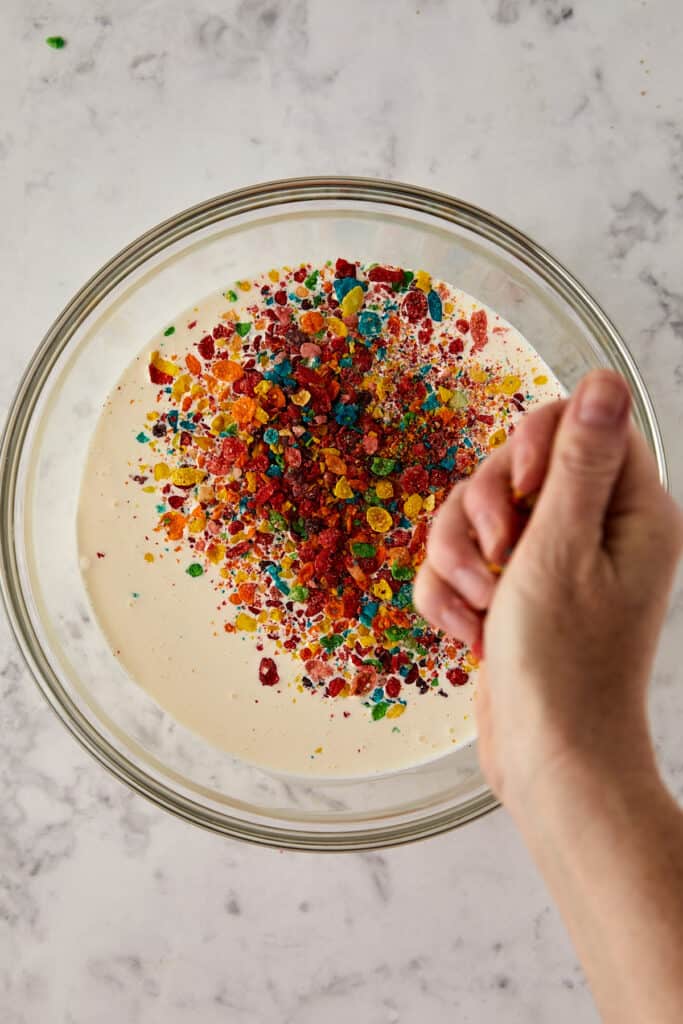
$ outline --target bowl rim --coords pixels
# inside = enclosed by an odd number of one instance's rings
[[[289,178],[265,182],[224,193],[183,210],[140,235],[104,264],[73,296],[45,334],[21,378],[7,415],[0,451],[0,545],[0,590],[14,637],[35,683],[55,713],[80,744],[109,772],[156,805],[189,822],[221,834],[274,847],[314,851],[365,850],[402,844],[452,829],[497,808],[498,802],[491,790],[485,790],[458,807],[448,807],[411,820],[341,831],[337,828],[311,830],[242,819],[205,807],[154,778],[115,748],[77,707],[53,670],[38,638],[21,586],[15,539],[15,517],[19,466],[33,415],[50,372],[80,325],[108,293],[148,259],[195,231],[243,214],[294,202],[339,201],[388,205],[430,215],[465,228],[513,255],[537,274],[578,313],[594,335],[598,332],[613,364],[624,374],[633,389],[634,405],[656,459],[662,484],[669,487],[663,442],[652,404],[638,369],[619,332],[584,286],[558,261],[525,234],[493,214],[463,200],[407,183],[370,178],[325,176]]]

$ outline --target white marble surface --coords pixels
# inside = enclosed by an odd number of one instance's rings
[[[490,208],[535,236],[579,275],[620,325],[644,372],[663,425],[676,492],[683,496],[683,286],[680,279],[683,218],[683,9],[678,0],[416,0],[344,0],[339,16],[330,2],[258,0],[3,0],[0,21],[5,48],[0,68],[0,309],[0,407],[4,410],[41,334],[83,280],[129,239],[173,212],[208,196],[256,180],[308,173],[350,173],[392,177],[442,189]],[[46,708],[24,669],[3,619],[0,625],[0,1020],[5,1024],[162,1024],[358,1021],[363,1024],[591,1022],[597,1019],[563,927],[504,812],[427,843],[382,854],[313,857],[251,848],[196,831],[155,809],[114,781],[71,740]],[[683,597],[679,590],[664,640],[655,683],[655,723],[664,768],[679,794],[683,793],[683,681],[680,668]],[[68,39],[67,49],[53,52],[42,39],[58,32]]]

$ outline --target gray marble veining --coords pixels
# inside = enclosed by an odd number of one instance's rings
[[[81,282],[133,236],[194,201],[257,180],[316,172],[389,176],[455,193],[496,212],[539,240],[581,277],[621,328],[651,389],[665,437],[674,489],[683,498],[683,293],[680,254],[683,213],[683,86],[680,75],[683,11],[677,0],[604,2],[545,0],[378,0],[374,4],[263,0],[140,3],[135,0],[4,0],[2,18],[7,51],[0,66],[1,267],[0,409],[4,410],[41,334]],[[504,812],[422,845],[381,853],[317,858],[246,847],[203,834],[164,815],[111,779],[72,741],[36,694],[3,620],[0,624],[0,1020],[5,1024],[119,1024],[253,1024],[361,1021],[365,1024],[412,1024],[414,1020],[573,1024],[597,1019],[562,925]],[[683,797],[683,682],[680,665],[683,594],[678,588],[658,661],[652,711],[662,762],[674,789]],[[60,33],[69,41],[62,52],[45,47],[44,36]]]

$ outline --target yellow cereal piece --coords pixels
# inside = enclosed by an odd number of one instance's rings
[[[255,632],[257,627],[257,621],[251,616],[243,612],[240,612],[237,617],[235,623],[237,629],[249,632]]]
[[[445,404],[449,403],[453,395],[453,391],[445,387],[440,386],[437,390],[438,396],[441,402]]]
[[[292,396],[291,401],[296,405],[300,407],[304,406],[310,401],[311,395],[309,391],[305,389],[301,389]]]
[[[204,470],[192,467],[181,467],[174,470],[171,474],[171,482],[176,486],[186,487],[195,485],[202,482],[206,475],[206,471]]]
[[[237,281],[237,286],[241,291],[245,292],[249,292],[251,289],[251,282],[247,280]]]
[[[282,621],[282,614],[281,610],[277,608],[270,609],[270,619],[273,621]]]
[[[449,301],[444,304],[444,314],[448,316],[452,315],[454,311],[454,304]]]
[[[375,486],[375,491],[377,495],[381,500],[385,500],[391,498],[394,492],[393,485],[389,480],[380,480]]]
[[[156,411],[151,411],[146,414],[146,419],[149,421],[156,421],[159,417],[159,413],[155,412]]]
[[[246,478],[247,486],[248,490],[252,493],[256,491],[257,482],[256,478],[256,474],[252,470],[246,471]]]
[[[172,389],[172,395],[176,400],[182,397],[186,392],[190,390],[191,384],[191,378],[189,374],[183,374],[178,376],[174,382]]]
[[[431,276],[425,270],[418,270],[415,276],[415,284],[417,288],[426,293],[427,293],[431,290],[432,284]]]
[[[266,394],[270,391],[274,384],[269,380],[263,379],[258,383],[254,389],[255,393],[260,397],[264,396]]]
[[[387,581],[383,579],[381,579],[373,584],[372,590],[373,595],[384,601],[390,601],[394,595],[391,587]]]
[[[478,366],[473,366],[469,371],[469,376],[474,383],[485,383],[488,379],[488,374],[484,369]]]
[[[454,391],[448,404],[450,408],[456,411],[467,407],[468,403],[468,399],[466,393],[462,391],[457,390]]]
[[[387,510],[375,506],[367,508],[366,515],[366,519],[372,530],[378,533],[386,533],[392,528],[393,522],[392,517]]]
[[[226,420],[224,414],[218,413],[212,420],[210,426],[211,433],[218,435],[225,428]]]
[[[519,391],[521,385],[521,381],[519,377],[515,375],[509,375],[504,377],[500,384],[500,388],[501,392],[509,396]]]
[[[156,489],[153,485],[149,485],[142,488],[143,492],[148,493],[154,493]]]
[[[364,294],[362,286],[358,285],[349,291],[342,301],[341,304],[342,313],[345,318],[356,314],[362,306],[364,299]]]
[[[165,374],[174,378],[178,376],[180,370],[178,366],[162,357],[158,350],[156,350],[151,353],[150,362],[156,369]]]
[[[334,495],[340,499],[349,499],[354,496],[354,492],[350,486],[345,476],[341,476],[337,482],[334,489]]]
[[[538,386],[546,385],[548,381],[548,376],[542,374],[533,378],[533,383]]]
[[[258,404],[255,411],[255,418],[258,422],[263,423],[267,423],[269,419],[268,413]]]
[[[362,647],[368,648],[373,647],[375,642],[371,635],[365,634],[359,634],[357,638]]]
[[[386,378],[381,377],[376,379],[376,388],[377,396],[382,402],[389,396],[390,386]]]
[[[413,493],[404,501],[403,509],[406,517],[413,521],[419,516],[423,506],[423,499],[419,494]]]
[[[320,746],[316,748],[315,748],[314,752],[315,754],[319,754],[323,752],[323,748],[324,747]]]
[[[268,273],[268,277],[272,282],[277,283],[279,282],[280,275],[278,270],[272,268]]]
[[[158,481],[160,480],[167,479],[170,475],[171,472],[167,464],[162,462],[156,464],[153,471],[154,479]]]
[[[386,717],[393,719],[400,717],[405,711],[405,705],[397,703],[390,706],[386,713]]]
[[[432,492],[423,500],[423,507],[426,512],[430,513],[434,511],[435,505],[435,496]]]
[[[489,448],[496,448],[502,445],[506,441],[507,435],[504,428],[500,428],[489,437]]]
[[[479,664],[479,660],[470,650],[465,656],[463,660],[463,667],[467,670],[471,670],[472,668],[476,668]]]
[[[150,552],[146,552],[144,555],[144,560],[149,563],[153,563],[154,561],[154,555]]]
[[[212,439],[206,436],[199,436],[195,435],[193,439],[195,445],[203,451],[207,451],[214,446],[213,445]]]
[[[207,559],[213,564],[218,564],[223,561],[225,554],[225,545],[221,543],[216,543],[209,546],[206,552]]]
[[[348,334],[348,329],[341,319],[331,315],[327,320],[327,328],[333,333],[335,337],[346,337]]]

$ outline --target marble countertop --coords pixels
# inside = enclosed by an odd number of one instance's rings
[[[583,280],[621,328],[641,368],[661,419],[676,493],[683,497],[683,289],[680,275],[683,220],[683,9],[677,0],[472,0],[346,0],[345,4],[268,0],[4,0],[2,18],[6,52],[0,67],[1,266],[0,411],[3,415],[31,352],[58,311],[86,278],[134,235],[193,202],[256,180],[315,173],[346,173],[396,178],[454,193],[499,213],[545,245]],[[593,1022],[598,1019],[561,922],[504,811],[443,837],[392,852],[318,857],[252,848],[202,833],[154,808],[109,777],[61,728],[31,682],[0,614],[0,1020],[5,1024],[196,1024],[300,1024],[357,1020],[363,1024]],[[679,586],[658,662],[654,694],[655,729],[665,772],[679,795],[683,794],[683,683],[680,672],[683,595]],[[68,40],[63,51],[47,48],[43,38],[59,33]]]

